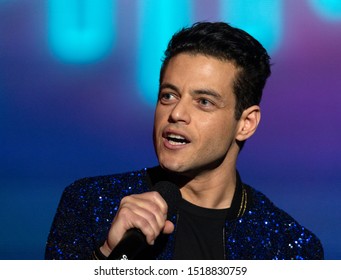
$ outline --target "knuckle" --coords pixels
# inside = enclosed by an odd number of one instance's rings
[[[163,198],[158,192],[154,191],[152,193],[152,198],[154,202],[158,202],[156,203],[158,204],[160,209],[162,210],[166,210],[167,209],[167,205],[164,199]]]
[[[130,211],[131,212],[129,208],[124,206],[122,206],[119,210],[118,214],[121,216],[125,216],[129,215]]]
[[[161,196],[160,195],[157,191],[154,191],[150,192],[150,193],[153,199],[157,199]]]
[[[130,202],[131,198],[128,196],[126,196],[122,198],[120,204],[121,206],[126,204]]]
[[[157,204],[153,203],[150,205],[150,211],[151,213],[149,213],[151,217],[152,215],[153,217],[152,213],[159,213],[157,212],[161,212],[159,211],[163,209],[160,209],[160,208]]]

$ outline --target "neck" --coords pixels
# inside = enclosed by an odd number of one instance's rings
[[[208,171],[191,179],[187,178],[187,180],[182,179],[180,186],[182,186],[180,190],[183,198],[189,202],[198,206],[206,208],[217,209],[229,208],[231,204],[235,190],[236,184],[236,168],[232,168],[229,170],[214,170]]]

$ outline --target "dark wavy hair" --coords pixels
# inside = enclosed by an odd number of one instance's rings
[[[201,54],[211,56],[224,61],[231,61],[236,67],[238,71],[233,86],[233,90],[236,97],[235,118],[239,120],[244,110],[253,105],[259,105],[267,78],[271,75],[270,64],[270,58],[264,47],[254,38],[243,30],[233,27],[225,22],[198,22],[190,27],[184,28],[173,35],[164,53],[164,57],[160,72],[160,84],[162,81],[165,70],[171,58],[181,53]]]

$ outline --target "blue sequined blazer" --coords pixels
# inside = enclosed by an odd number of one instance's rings
[[[45,259],[91,259],[93,251],[103,244],[122,197],[135,193],[142,193],[150,190],[151,182],[148,168],[140,171],[114,175],[85,178],[75,182],[64,190],[55,216],[51,227],[46,246]],[[260,260],[267,259],[323,259],[323,248],[318,238],[311,232],[302,226],[289,215],[274,205],[265,195],[249,186],[242,184],[247,190],[250,202],[240,217],[230,220],[226,220],[224,233],[225,255],[226,259],[243,260],[256,259]],[[157,239],[148,256],[155,259],[172,259],[174,248],[174,239],[175,233]],[[176,217],[174,217],[175,229],[176,233]]]

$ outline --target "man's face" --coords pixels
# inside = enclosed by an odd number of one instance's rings
[[[238,124],[234,117],[235,99],[232,88],[234,78],[237,70],[232,63],[219,60],[211,56],[195,55],[183,53],[172,58],[166,68],[163,79],[160,84],[159,97],[155,113],[154,126],[154,144],[160,165],[168,170],[194,176],[216,168],[225,168],[229,165],[234,164],[238,153],[238,149],[235,140]]]

